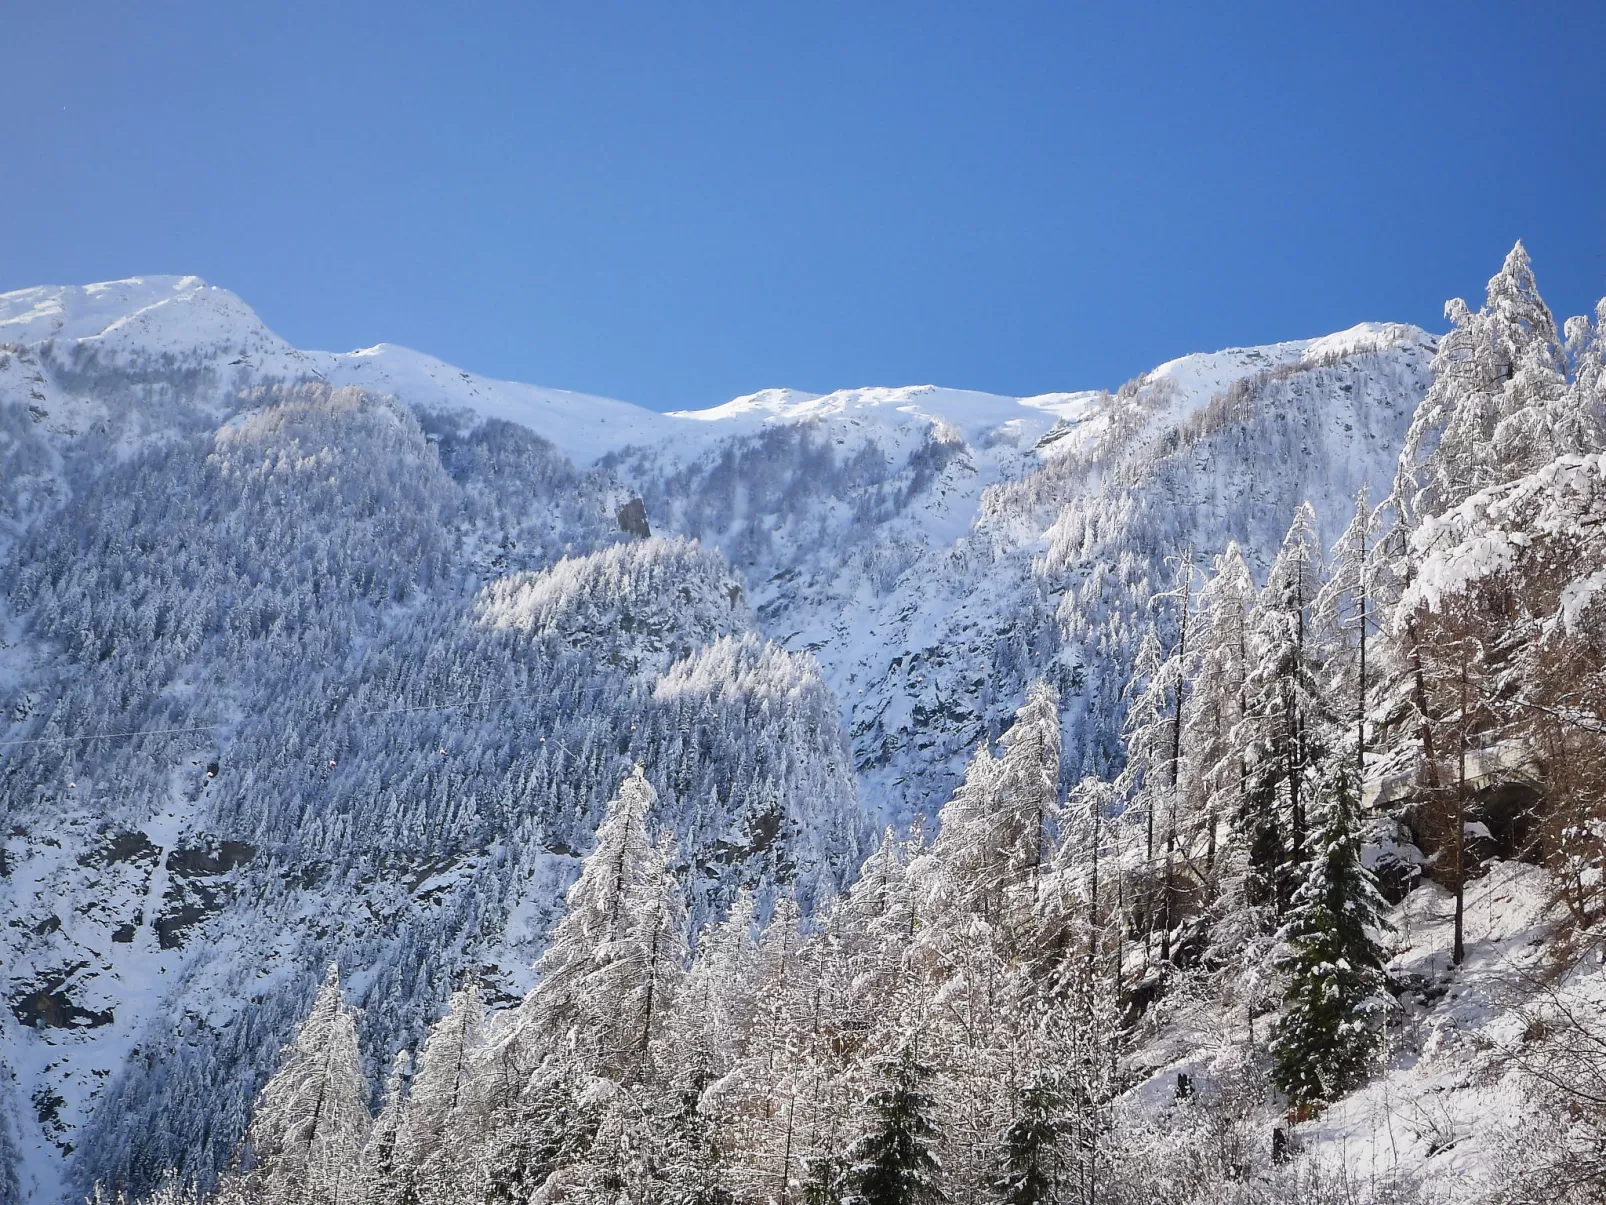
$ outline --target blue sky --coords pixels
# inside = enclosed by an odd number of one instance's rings
[[[712,404],[761,387],[931,383],[1015,393],[1109,386],[1185,351],[1321,334],[1372,318],[1439,326],[1445,297],[1477,294],[1515,237],[1525,239],[1551,305],[1571,314],[1606,291],[1606,4],[721,4],[241,5],[12,2],[4,20],[0,289],[155,273],[195,273],[242,294],[278,332],[301,346],[342,350],[386,340],[411,345],[476,371],[668,407]]]

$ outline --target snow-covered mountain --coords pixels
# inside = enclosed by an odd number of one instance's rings
[[[0,963],[5,969],[0,1100],[30,1193],[45,1201],[68,1185],[222,1162],[322,959],[340,959],[374,1057],[414,1042],[465,971],[503,997],[519,993],[603,803],[636,760],[653,780],[699,915],[719,912],[738,886],[796,890],[806,906],[842,884],[875,824],[934,811],[979,740],[997,734],[1038,675],[1061,690],[1067,779],[1116,760],[1128,667],[1172,557],[1238,542],[1264,565],[1302,498],[1314,502],[1330,543],[1363,481],[1386,482],[1427,377],[1433,340],[1415,327],[1370,324],[1324,338],[1181,357],[1119,388],[1018,399],[927,386],[754,394],[707,410],[662,414],[618,401],[482,378],[401,347],[302,352],[275,336],[240,299],[190,276],[0,294],[0,884]]]

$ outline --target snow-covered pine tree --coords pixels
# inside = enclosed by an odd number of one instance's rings
[[[1008,730],[1000,738],[1002,753],[999,759],[1000,852],[1004,856],[1006,889],[1026,888],[1028,916],[1037,878],[1046,863],[1051,838],[1049,828],[1058,798],[1061,744],[1058,692],[1045,680],[1039,679],[1028,687],[1026,698]]]
[[[613,964],[632,973],[626,1000],[627,1010],[620,1061],[629,1076],[655,1079],[658,1071],[652,1064],[652,1054],[667,1025],[676,993],[684,980],[688,947],[684,895],[674,870],[678,857],[673,836],[665,832],[652,847],[629,906],[631,914],[628,935],[632,947]]]
[[[1419,406],[1407,434],[1389,504],[1408,529],[1414,529],[1424,518],[1441,514],[1479,490],[1512,477],[1555,454],[1550,422],[1544,419],[1563,383],[1561,349],[1553,316],[1539,296],[1527,253],[1519,241],[1488,285],[1485,305],[1475,313],[1459,298],[1445,305],[1453,328],[1440,341],[1433,365],[1434,383]]]
[[[1111,1125],[1110,1108],[1118,1087],[1117,1068],[1127,1002],[1122,997],[1119,984],[1092,962],[1069,958],[1052,978],[1053,990],[1037,1028],[1038,1065],[1055,1069],[1054,1090],[1059,1102],[1061,1140],[1058,1152],[1063,1200],[1095,1201]]]
[[[1017,859],[1028,826],[1012,823],[1022,817],[1007,805],[1002,791],[974,792],[977,779],[1000,769],[983,748],[972,763],[965,782],[939,813],[939,832],[929,851],[912,863],[909,873],[919,892],[921,924],[907,945],[905,964],[921,1026],[921,1045],[939,1071],[931,1087],[949,1121],[941,1157],[952,1183],[966,1188],[985,1184],[993,1171],[992,1149],[1007,1109],[1008,1086],[999,1072],[998,1052],[1010,1046],[1014,1037],[1007,1012],[1024,985],[1022,974],[1035,921],[1031,862]],[[880,1048],[900,1038],[901,1016],[878,1026],[873,1037]],[[971,891],[973,877],[988,873],[993,891]]]
[[[937,833],[932,843],[931,856],[945,871],[945,887],[953,898],[936,902],[957,912],[978,914],[990,923],[997,923],[1008,878],[1007,843],[1000,840],[1003,827],[1000,822],[1002,767],[984,742],[969,761],[963,778],[939,814]]]
[[[922,849],[920,832],[902,838],[888,825],[877,849],[865,860],[858,879],[847,892],[833,901],[825,920],[825,932],[834,946],[829,988],[841,997],[833,1004],[844,1027],[858,1033],[867,1033],[887,1018],[890,1003],[907,997],[908,979],[904,962],[908,947],[918,927],[921,903],[919,884],[911,877],[910,868]]]
[[[781,898],[757,945],[744,960],[748,1001],[746,1030],[740,1041],[741,1055],[733,1060],[725,1074],[704,1093],[699,1111],[717,1129],[716,1143],[731,1154],[727,1186],[739,1194],[759,1198],[782,1195],[797,1173],[804,1144],[798,1130],[797,1057],[805,1029],[809,994],[800,957],[803,945],[796,902],[789,895]]]
[[[1564,357],[1572,378],[1569,394],[1563,401],[1562,411],[1552,424],[1559,453],[1585,455],[1606,448],[1606,298],[1596,305],[1594,323],[1582,315],[1569,318],[1565,325]]]
[[[1183,822],[1181,782],[1184,729],[1190,684],[1196,675],[1197,650],[1190,640],[1194,627],[1198,569],[1191,546],[1171,560],[1175,567],[1172,588],[1156,596],[1155,601],[1169,600],[1177,638],[1159,674],[1169,697],[1172,713],[1167,731],[1170,743],[1166,759],[1168,781],[1164,809],[1164,849],[1160,888],[1160,961],[1166,965],[1172,961],[1172,940],[1178,921],[1179,882],[1178,858],[1187,851],[1179,851],[1179,830]]]
[[[1142,867],[1128,870],[1129,907],[1133,910],[1144,937],[1144,959],[1147,966],[1160,916],[1161,876],[1156,865],[1156,823],[1164,816],[1170,797],[1170,760],[1174,745],[1170,729],[1173,721],[1172,695],[1179,682],[1180,664],[1163,656],[1159,635],[1152,625],[1145,631],[1134,663],[1132,683],[1133,700],[1128,709],[1124,731],[1126,758],[1115,784],[1124,801],[1121,813],[1123,825],[1142,825]]]
[[[1258,873],[1274,890],[1279,912],[1288,908],[1295,883],[1295,869],[1304,861],[1310,781],[1325,754],[1329,709],[1318,674],[1320,650],[1311,614],[1323,581],[1323,561],[1313,508],[1302,502],[1295,513],[1251,615],[1252,646],[1259,662],[1247,682],[1246,726],[1252,735],[1253,762],[1246,800],[1246,844]]]
[[[247,1139],[248,1191],[263,1205],[341,1205],[359,1200],[359,1159],[371,1123],[353,1016],[344,1001],[336,965],[331,962],[308,1015],[281,1056],[281,1064],[258,1098]]]
[[[641,1031],[630,1024],[625,1005],[632,993],[635,971],[627,957],[636,951],[631,939],[632,924],[641,922],[636,910],[647,891],[646,875],[654,852],[645,821],[656,795],[639,764],[621,785],[598,828],[593,848],[583,861],[579,877],[568,891],[566,910],[536,968],[541,978],[523,1007],[522,1027],[536,1040],[557,1039],[572,1030],[591,1047],[601,1065],[617,1071],[619,1059],[636,1045]]]
[[[1383,994],[1383,968],[1388,957],[1378,935],[1388,927],[1376,878],[1361,860],[1362,835],[1353,767],[1339,759],[1324,780],[1311,845],[1287,921],[1280,935],[1287,948],[1277,961],[1287,980],[1284,1011],[1273,1032],[1274,1081],[1297,1105],[1333,1102],[1361,1081],[1377,1047],[1386,1000]]]
[[[709,925],[699,938],[697,952],[668,1020],[665,1044],[668,1049],[667,1073],[693,1103],[709,1084],[725,1074],[745,1053],[753,1021],[756,992],[756,946],[753,936],[757,903],[751,890],[739,891],[726,918]]]
[[[357,1199],[363,1205],[408,1205],[416,1200],[409,1167],[404,1163],[399,1145],[406,1122],[407,1093],[413,1070],[410,1053],[405,1050],[397,1053],[387,1077],[380,1110],[373,1123],[362,1151],[359,1174],[360,1188]]]
[[[472,1154],[484,1122],[476,1091],[476,1064],[484,1034],[485,1008],[479,988],[472,982],[452,994],[446,1014],[432,1026],[418,1058],[407,1099],[406,1122],[397,1146],[416,1184],[418,1199],[426,1205],[443,1205],[484,1191]]]
[[[1467,824],[1476,820],[1478,794],[1468,779],[1470,763],[1491,746],[1524,751],[1550,780],[1544,795],[1564,804],[1545,808],[1543,847],[1557,860],[1564,896],[1582,919],[1590,913],[1591,876],[1576,871],[1593,857],[1594,839],[1578,842],[1606,809],[1599,709],[1583,701],[1601,696],[1602,658],[1598,642],[1579,638],[1593,626],[1589,617],[1603,556],[1599,537],[1600,452],[1606,445],[1600,333],[1583,318],[1568,321],[1566,348],[1558,350],[1553,326],[1523,258],[1516,251],[1490,286],[1489,300],[1468,327],[1483,323],[1485,358],[1497,369],[1493,387],[1459,363],[1435,361],[1436,379],[1430,397],[1464,407],[1479,388],[1498,390],[1500,415],[1488,450],[1469,449],[1443,414],[1419,414],[1419,422],[1444,432],[1420,464],[1402,459],[1401,475],[1437,501],[1431,486],[1445,476],[1468,479],[1469,489],[1419,509],[1400,540],[1405,568],[1392,623],[1398,642],[1410,652],[1427,833],[1441,846],[1439,863],[1457,896],[1452,961],[1464,956],[1464,884],[1468,875]],[[1468,468],[1463,461],[1483,453],[1483,463]]]
[[[1191,700],[1182,737],[1182,775],[1185,810],[1203,826],[1203,849],[1197,852],[1207,889],[1213,892],[1217,884],[1216,863],[1223,822],[1233,816],[1243,804],[1249,752],[1245,745],[1245,690],[1251,671],[1249,616],[1255,600],[1255,586],[1239,546],[1234,542],[1214,558],[1211,572],[1200,590],[1194,642],[1198,654],[1192,663]]]
[[[1367,747],[1366,714],[1375,665],[1369,665],[1368,656],[1376,660],[1375,644],[1370,640],[1377,625],[1374,580],[1377,575],[1378,547],[1383,525],[1382,513],[1371,507],[1366,484],[1357,493],[1354,513],[1331,553],[1327,576],[1315,603],[1314,623],[1331,644],[1327,666],[1327,682],[1336,715],[1348,712],[1356,781],[1365,781]]]
[[[550,1183],[556,1188],[566,1169],[583,1166],[602,1118],[599,1103],[587,1094],[593,1083],[572,1053],[552,1052],[532,1075],[516,1102],[493,1118],[493,1126],[479,1144],[483,1161],[486,1205],[521,1205]]]
[[[709,925],[700,936],[695,957],[666,1024],[659,1061],[667,1120],[670,1190],[678,1200],[711,1202],[727,1190],[732,1161],[723,1136],[733,1123],[730,1106],[715,1086],[745,1058],[753,1025],[757,991],[755,925],[756,901],[751,891],[739,891],[726,918]]]
[[[876,1067],[880,1083],[864,1102],[860,1133],[846,1153],[845,1205],[933,1205],[947,1199],[942,1187],[942,1170],[935,1154],[940,1133],[934,1117],[933,1100],[921,1087],[932,1071],[918,1060],[911,1044],[900,1051],[882,1058]]]
[[[991,1186],[1000,1205],[1046,1205],[1059,1199],[1059,1185],[1062,1175],[1060,1144],[1063,1136],[1062,1099],[1053,1075],[1038,1075],[1028,1080],[1019,1090],[1016,1117],[999,1139],[999,1174]]]

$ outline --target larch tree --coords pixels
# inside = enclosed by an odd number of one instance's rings
[[[1171,715],[1166,731],[1170,744],[1165,757],[1167,778],[1164,811],[1164,861],[1160,889],[1160,961],[1168,965],[1172,960],[1172,939],[1178,923],[1178,867],[1180,827],[1182,820],[1182,790],[1183,744],[1190,683],[1195,679],[1198,651],[1193,641],[1198,571],[1191,546],[1174,558],[1175,571],[1171,589],[1155,597],[1170,601],[1177,638],[1158,675],[1169,700]]]
[[[451,995],[446,1014],[432,1026],[417,1061],[408,1096],[406,1123],[399,1145],[416,1178],[420,1200],[427,1205],[447,1202],[480,1189],[470,1155],[484,1120],[477,1108],[476,1064],[484,1036],[485,1008],[479,988],[472,982]]]
[[[615,966],[627,973],[625,1002],[627,1007],[622,1053],[627,1074],[638,1077],[654,1076],[658,1070],[651,1064],[654,1049],[667,1026],[676,993],[683,982],[688,951],[684,895],[674,869],[678,857],[673,836],[665,833],[653,844],[629,906],[631,914],[627,937],[629,949],[615,952]]]
[[[1354,514],[1332,550],[1327,576],[1315,603],[1315,624],[1331,641],[1327,674],[1334,712],[1349,711],[1356,782],[1365,780],[1367,744],[1367,708],[1375,671],[1376,649],[1372,637],[1378,625],[1375,580],[1378,576],[1379,542],[1383,526],[1382,514],[1370,506],[1367,486],[1363,484],[1356,496]]]
[[[536,967],[540,979],[528,1002],[526,1023],[538,1034],[551,1038],[572,1030],[586,1041],[602,1064],[617,1070],[620,1061],[638,1042],[641,1029],[631,1024],[628,1008],[637,969],[629,961],[638,950],[631,927],[641,924],[640,906],[650,890],[646,877],[654,853],[646,818],[657,796],[639,764],[621,785],[598,827],[594,844],[566,898],[566,909]]]
[[[1135,694],[1126,715],[1125,738],[1126,761],[1115,783],[1125,802],[1122,811],[1124,824],[1141,823],[1143,827],[1143,857],[1141,874],[1132,876],[1132,908],[1137,913],[1143,935],[1146,966],[1161,917],[1161,876],[1155,859],[1157,820],[1164,817],[1171,795],[1170,782],[1173,712],[1171,700],[1180,683],[1178,662],[1163,656],[1158,634],[1152,626],[1145,631],[1134,663],[1132,686]]]
[[[1191,703],[1182,732],[1181,753],[1184,807],[1191,819],[1203,829],[1203,849],[1196,854],[1202,861],[1202,877],[1213,891],[1217,880],[1217,858],[1223,822],[1230,819],[1242,805],[1245,794],[1249,755],[1245,745],[1246,688],[1251,671],[1249,616],[1255,600],[1255,586],[1239,546],[1233,542],[1213,560],[1212,570],[1199,592]]]
[[[409,1168],[404,1161],[404,1151],[399,1149],[406,1122],[407,1093],[413,1070],[411,1055],[405,1050],[397,1053],[387,1077],[380,1108],[363,1148],[360,1163],[360,1200],[363,1205],[403,1205],[416,1200]]]
[[[361,1067],[354,1019],[343,998],[337,967],[331,962],[308,1015],[281,1056],[281,1064],[258,1098],[248,1137],[248,1190],[264,1205],[341,1205],[358,1200],[360,1156],[372,1121],[367,1104],[367,1087]]]
[[[1247,723],[1254,735],[1252,775],[1247,806],[1255,811],[1250,851],[1259,871],[1274,888],[1278,911],[1288,908],[1294,884],[1293,869],[1304,860],[1310,778],[1324,753],[1327,706],[1318,672],[1320,651],[1311,614],[1323,581],[1323,562],[1313,509],[1303,502],[1298,508],[1258,598],[1251,618],[1252,640],[1258,663],[1247,684]]]

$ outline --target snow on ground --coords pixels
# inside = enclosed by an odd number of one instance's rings
[[[1544,869],[1530,864],[1494,861],[1466,889],[1466,960],[1460,968],[1451,967],[1454,894],[1434,882],[1424,882],[1391,911],[1393,955],[1387,972],[1400,994],[1390,1027],[1388,1054],[1380,1071],[1369,1082],[1316,1118],[1293,1126],[1276,1108],[1264,1107],[1257,1122],[1268,1146],[1274,1127],[1290,1128],[1294,1147],[1367,1183],[1420,1182],[1444,1200],[1472,1200],[1491,1188],[1510,1152],[1511,1131],[1532,1108],[1515,1062],[1530,1037],[1529,1020],[1555,974],[1556,931],[1565,919],[1551,902]],[[1174,1089],[1180,1072],[1208,1093],[1217,1074],[1241,1052],[1244,1034],[1213,1033],[1192,1006],[1178,1010],[1135,1057],[1149,1072],[1123,1099],[1126,1107],[1156,1118],[1180,1107]],[[1553,982],[1560,999],[1590,1003],[1596,1013],[1606,1002],[1606,970],[1593,958]]]
[[[1026,398],[921,385],[892,388],[852,388],[819,395],[787,389],[770,389],[741,397],[712,408],[670,412],[669,418],[719,424],[724,431],[750,432],[764,423],[838,420],[900,424],[913,417],[926,425],[942,424],[958,432],[969,444],[981,443],[1001,432],[1013,435],[1016,443],[1036,441],[1058,421],[1078,421],[1100,395],[1097,391],[1048,394]]]

